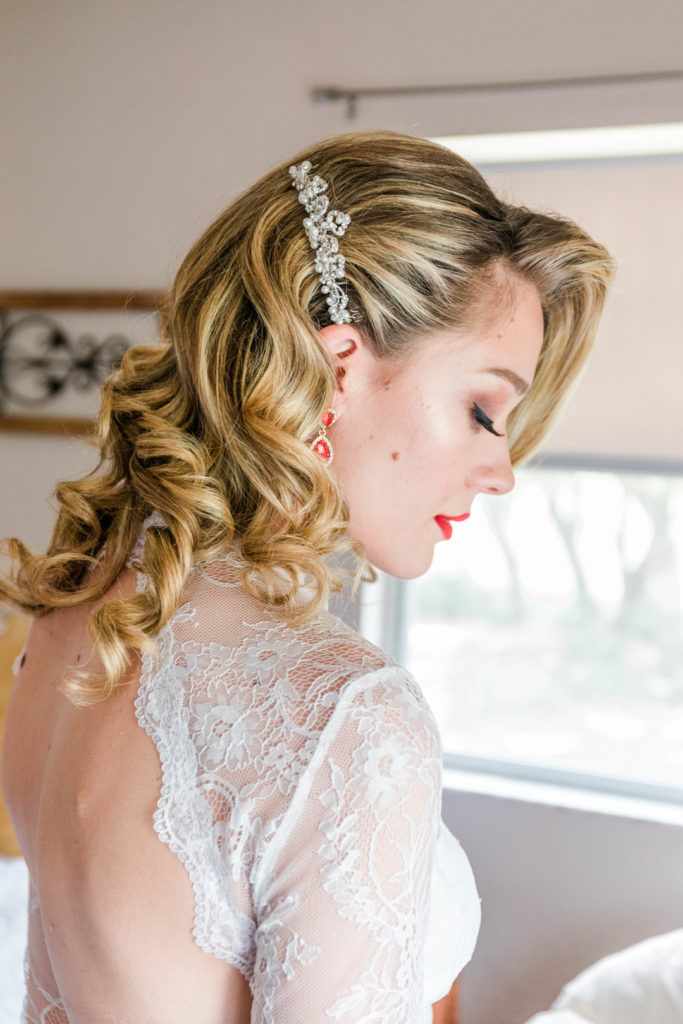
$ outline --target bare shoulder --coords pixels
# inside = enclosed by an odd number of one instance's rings
[[[63,767],[67,756],[75,771],[80,758],[84,761],[101,735],[100,723],[123,709],[126,702],[123,687],[108,707],[93,708],[86,714],[79,714],[75,707],[59,690],[60,682],[72,667],[102,667],[88,636],[88,621],[97,601],[76,606],[56,609],[32,621],[10,700],[3,746],[3,788],[27,863],[32,866],[39,813],[56,770]],[[135,574],[126,571],[99,601],[104,601],[135,590]],[[87,747],[74,741],[81,731],[89,738]],[[133,667],[131,679],[136,675]]]

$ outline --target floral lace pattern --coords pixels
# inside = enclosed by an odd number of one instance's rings
[[[68,1024],[68,1018],[63,1004],[60,999],[55,999],[40,986],[31,973],[28,957],[25,963],[25,976],[27,993],[24,1002],[22,1012],[22,1024]]]
[[[162,790],[153,826],[185,866],[195,893],[195,939],[201,948],[238,967],[251,982],[255,1019],[263,1022],[295,1020],[305,1004],[311,1019],[414,1022],[422,999],[424,945],[431,872],[439,821],[441,748],[438,729],[419,689],[406,672],[327,612],[297,630],[244,598],[236,551],[224,564],[199,567],[187,587],[188,598],[159,637],[161,656],[156,667],[145,657],[136,709],[138,720],[157,746],[163,770]],[[208,632],[209,607],[224,607],[221,626]],[[340,972],[340,949],[352,961]]]
[[[59,997],[54,996],[41,985],[32,969],[30,955],[30,938],[24,960],[25,995],[22,1010],[21,1024],[69,1024],[64,1004]],[[40,906],[34,890],[30,885],[29,890],[29,936],[35,920],[40,917]]]
[[[235,549],[218,561],[195,567],[185,587],[183,603],[158,636],[159,658],[144,654],[135,710],[137,720],[155,744],[162,770],[162,787],[152,826],[185,867],[195,895],[194,940],[203,950],[237,967],[249,982],[253,1000],[252,1023],[295,1024],[303,1019],[351,1024],[412,1024],[426,1019],[424,954],[440,832],[441,746],[437,726],[420,690],[410,674],[327,611],[296,630],[247,595],[241,584],[239,552]],[[127,563],[138,570],[138,591],[147,585],[139,565],[145,531]],[[25,1015],[24,1021],[61,1022],[67,1017]],[[466,963],[476,939],[476,928],[459,956]],[[447,988],[463,963],[446,968]]]

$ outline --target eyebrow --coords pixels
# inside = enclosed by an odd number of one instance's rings
[[[529,390],[529,384],[522,378],[514,372],[506,368],[488,368],[481,372],[492,374],[504,379],[511,383],[518,394],[523,395]]]

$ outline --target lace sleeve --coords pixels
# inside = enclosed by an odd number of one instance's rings
[[[441,746],[437,725],[418,687],[408,673],[394,664],[360,677],[347,687],[324,730],[279,831],[261,865],[254,889],[257,912],[252,1024],[292,1024],[335,1021],[345,1024],[415,1024],[423,998],[423,949],[426,935],[431,875],[440,818],[441,786]]]

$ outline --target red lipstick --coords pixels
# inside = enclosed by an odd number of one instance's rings
[[[452,535],[452,528],[451,521],[461,522],[467,520],[471,514],[467,513],[459,516],[444,516],[440,515],[433,517],[441,529],[445,539],[450,539]]]

